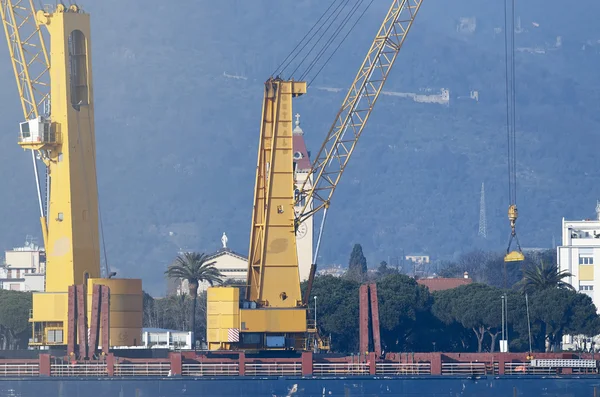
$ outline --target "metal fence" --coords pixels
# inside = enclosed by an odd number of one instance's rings
[[[376,363],[376,374],[395,376],[402,375],[427,375],[431,374],[431,363]]]
[[[0,377],[23,376],[39,376],[39,364],[34,363],[18,364],[8,363],[0,364]]]

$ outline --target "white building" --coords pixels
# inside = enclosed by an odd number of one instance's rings
[[[207,262],[215,262],[214,266],[220,271],[223,276],[222,280],[225,282],[228,281],[237,284],[242,285],[246,283],[247,271],[248,264],[247,261],[247,257],[233,251],[226,247],[226,242],[222,248],[207,258]],[[176,295],[189,294],[189,289],[187,280],[184,280],[174,287]],[[206,281],[199,284],[199,291],[205,291],[210,285]]]
[[[44,291],[45,285],[45,254],[44,250],[36,245],[31,241],[27,241],[23,247],[17,247],[5,252],[5,261],[0,266],[0,289],[22,291]]]
[[[600,308],[600,296],[598,292],[600,288],[600,277],[595,277],[595,270],[600,264],[600,201],[596,206],[597,218],[575,221],[568,221],[563,218],[562,223],[562,245],[557,247],[557,257],[559,270],[565,270],[574,275],[568,281],[577,290],[590,296],[597,308]]]
[[[562,219],[562,245],[557,247],[557,258],[559,271],[565,270],[574,275],[566,280],[578,291],[591,297],[597,309],[600,309],[600,277],[595,277],[596,268],[600,269],[600,200],[596,207],[596,219],[589,219],[574,221]],[[574,336],[564,335],[563,340],[563,349],[578,349],[587,338],[580,336]],[[598,335],[593,339],[598,343]]]
[[[313,220],[312,216],[299,225],[296,236],[300,281],[304,281],[308,279],[313,261],[313,239],[314,235]],[[294,166],[295,174],[296,194],[299,194],[299,190],[307,180],[311,165],[310,157],[306,145],[304,138],[304,133],[300,125],[300,115],[297,113],[295,126],[293,133]],[[299,200],[299,205],[295,207],[296,214],[301,210],[305,204],[304,200]],[[306,188],[312,188],[312,175],[306,184]],[[312,210],[312,202],[308,205],[308,210]]]
[[[172,330],[157,328],[143,328],[142,341],[144,347],[153,348],[167,348],[170,350],[188,350],[193,348],[191,338],[191,332]]]

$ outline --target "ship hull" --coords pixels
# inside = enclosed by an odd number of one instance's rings
[[[131,378],[57,378],[5,378],[0,381],[0,397],[177,397],[181,396],[206,397],[373,397],[411,396],[428,397],[532,397],[536,396],[553,397],[593,397],[600,396],[600,376],[571,376],[566,377],[556,376],[493,376],[471,377],[444,376],[400,377],[362,376],[342,377],[254,377],[198,378],[186,377],[158,378],[149,377]]]

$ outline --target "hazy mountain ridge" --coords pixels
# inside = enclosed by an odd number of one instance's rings
[[[109,262],[129,277],[143,272],[149,291],[160,292],[163,267],[182,248],[214,251],[224,230],[234,250],[247,252],[263,83],[327,6],[318,1],[300,1],[292,4],[269,1],[180,2],[176,8],[157,2],[113,1],[84,5],[92,13],[99,186]],[[409,99],[382,95],[333,200],[319,263],[346,262],[354,242],[361,242],[370,264],[402,252],[423,251],[439,257],[479,246],[503,248],[508,237],[503,35],[493,31],[503,25],[502,9],[488,2],[461,1],[456,7],[437,1],[425,1],[385,89],[389,91],[415,92],[423,88],[450,88],[451,106],[416,103]],[[550,45],[561,35],[562,48],[543,54],[519,53],[517,58],[519,207],[521,215],[518,226],[523,246],[550,246],[552,234],[560,241],[560,217],[584,218],[592,213],[597,195],[595,158],[598,93],[598,48],[580,49],[600,33],[588,16],[597,5],[589,1],[577,11],[542,7],[540,1],[523,4],[522,24],[538,21],[541,28],[517,35],[517,46]],[[38,234],[37,207],[30,157],[16,146],[16,125],[22,118],[5,44],[0,50],[0,101],[3,111],[0,119],[3,196],[0,214],[4,226],[0,231],[0,248],[20,244],[26,234]],[[307,93],[295,102],[310,149],[315,155],[389,4],[378,1],[332,60]],[[486,182],[488,243],[476,240],[480,184]],[[477,16],[477,29],[471,35],[455,31],[460,16]],[[480,102],[455,98],[479,90]],[[323,92],[314,86],[340,87],[340,93]],[[245,76],[247,80],[226,78],[223,72]],[[565,18],[581,18],[579,23],[564,24]]]

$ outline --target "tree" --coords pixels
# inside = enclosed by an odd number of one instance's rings
[[[359,281],[363,281],[364,277],[367,272],[367,261],[363,253],[361,244],[355,244],[351,253],[348,268],[348,275],[353,279]]]
[[[433,300],[427,288],[418,284],[413,278],[400,274],[394,274],[383,278],[377,284],[381,338],[384,349],[392,351],[404,351],[413,350],[422,342],[419,331],[427,327],[428,316]]]
[[[397,274],[399,273],[397,269],[391,268],[389,267],[387,262],[385,261],[381,261],[377,269],[377,274],[376,279],[381,279],[385,277],[393,274]]]
[[[331,335],[332,343],[332,350],[339,352],[354,352],[358,351],[358,347],[359,303],[359,283],[349,278],[341,278],[328,275],[323,276],[317,276],[314,281],[309,299],[311,303],[314,301],[314,296],[317,296],[317,321],[320,332],[324,335]],[[306,289],[306,283],[303,283],[303,293]]]
[[[558,271],[558,267],[555,263],[550,265],[546,262],[542,260],[539,264],[531,268],[525,270],[522,281],[520,283],[521,290],[525,293],[530,294],[550,288],[570,289],[574,291],[574,287],[570,284],[564,281],[565,278],[572,277],[572,274],[565,270]]]
[[[584,335],[590,336],[597,332],[598,320],[598,316],[596,313],[596,308],[592,302],[591,298],[584,294],[578,293],[570,289],[546,288],[536,292],[529,298],[531,311],[532,321],[538,323],[544,342],[544,348],[548,352],[554,349],[562,338],[565,333]]]
[[[472,284],[436,293],[433,309],[433,314],[446,324],[450,325],[455,322],[460,324],[464,327],[472,330],[477,339],[477,352],[483,351],[485,335],[489,335],[491,340],[489,345],[490,351],[494,350],[496,341],[501,325],[501,303],[500,298],[504,292],[500,289],[482,284]]]
[[[27,292],[11,291],[0,290],[0,337],[2,344],[2,349],[15,349],[28,340],[30,330],[29,317],[29,311],[32,304],[32,294]]]
[[[190,323],[193,339],[195,342],[196,311],[199,282],[208,282],[211,286],[215,284],[222,284],[222,275],[215,266],[215,262],[208,262],[208,257],[205,253],[187,252],[182,255],[178,255],[175,260],[168,268],[165,272],[168,278],[185,280],[188,282],[189,292],[193,302],[191,312],[191,319]]]

